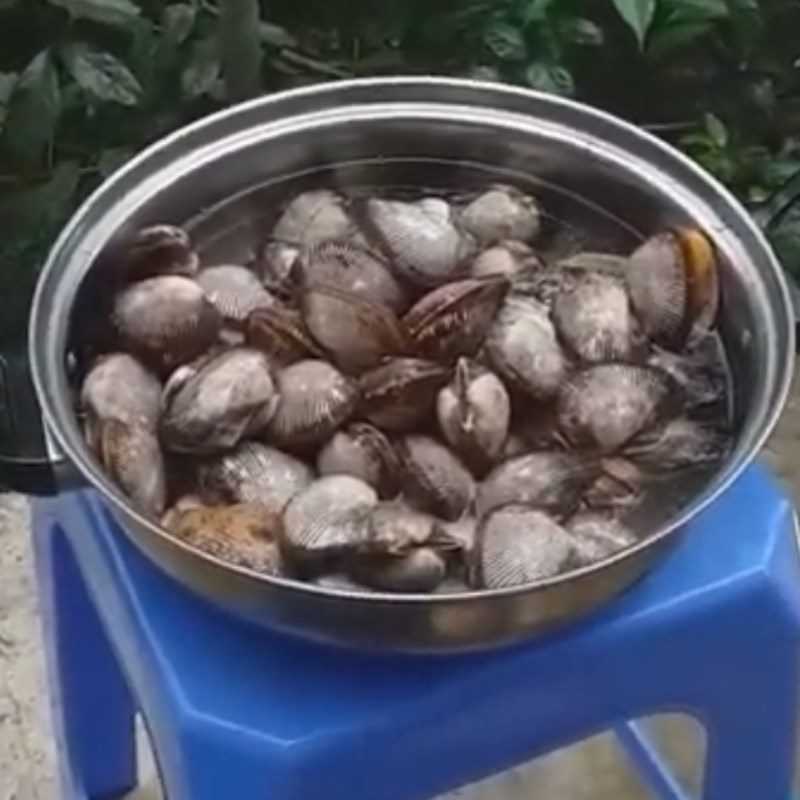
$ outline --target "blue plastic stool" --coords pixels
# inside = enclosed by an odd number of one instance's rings
[[[93,492],[79,492],[35,504],[35,533],[42,604],[66,799],[109,798],[132,787],[136,778],[132,718],[138,708],[147,722],[168,800],[422,800],[468,783],[612,726],[656,796],[677,800],[685,797],[637,726],[624,721],[656,712],[679,711],[694,715],[708,730],[705,800],[787,800],[791,787],[800,644],[800,580],[793,508],[762,468],[754,466],[694,525],[694,529],[654,572],[598,614],[564,632],[502,652],[445,658],[376,656],[322,648],[239,624],[162,575],[123,537]]]

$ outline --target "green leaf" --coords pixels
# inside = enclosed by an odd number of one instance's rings
[[[589,19],[580,17],[566,17],[558,22],[558,29],[560,36],[567,40],[579,45],[600,46],[604,43],[604,35],[603,31],[596,23]]]
[[[521,16],[523,22],[526,26],[532,23],[545,20],[549,7],[553,4],[554,0],[530,0],[524,9]]]
[[[525,76],[527,83],[532,87],[550,93],[565,95],[572,95],[575,89],[573,76],[566,67],[538,61],[530,64],[526,71]]]
[[[141,12],[140,8],[129,0],[49,0],[50,3],[66,10],[74,17],[88,19],[100,23],[119,26],[124,26],[137,18]]]
[[[643,48],[648,31],[653,21],[656,9],[656,0],[612,0],[619,14],[634,33],[640,48]]]
[[[498,21],[491,24],[484,33],[484,44],[497,58],[503,61],[519,61],[524,60],[527,54],[527,48],[521,32],[518,28],[503,22]]]
[[[209,94],[220,77],[221,70],[217,43],[215,37],[196,41],[193,47],[189,62],[183,72],[181,78],[181,83],[184,94],[191,99],[205,94]]]
[[[133,153],[131,149],[124,147],[110,148],[102,151],[97,161],[97,168],[103,178],[107,178],[112,174],[132,157]]]
[[[66,46],[63,51],[65,64],[78,85],[86,92],[98,100],[116,103],[127,106],[135,106],[141,97],[142,88],[137,79],[126,66],[109,53],[97,50],[84,43],[77,42]]]
[[[178,3],[167,6],[164,10],[162,16],[163,36],[170,42],[177,45],[185,41],[191,33],[195,23],[196,13],[195,7],[186,3]]]
[[[730,7],[727,0],[665,0],[664,5],[670,22],[679,22],[694,23],[711,20],[728,18],[730,11]]]
[[[712,113],[708,112],[704,115],[704,127],[710,139],[718,148],[722,149],[727,146],[729,139],[728,130],[722,121]]]
[[[61,108],[61,95],[57,72],[47,51],[41,51],[28,65],[18,79],[6,107],[6,116],[3,142],[10,155],[29,163],[37,160],[45,147],[53,137]]]
[[[653,56],[660,57],[666,56],[674,51],[685,47],[709,34],[713,29],[713,24],[711,20],[696,22],[676,22],[656,27],[651,31],[647,41],[647,53]]]
[[[7,112],[7,105],[18,79],[17,73],[0,73],[0,132],[2,131]]]
[[[298,41],[292,34],[280,26],[261,21],[258,30],[260,41],[264,44],[279,48],[294,48],[298,46]]]

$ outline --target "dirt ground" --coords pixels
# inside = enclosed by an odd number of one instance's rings
[[[0,800],[59,800],[54,776],[55,748],[50,728],[29,543],[27,502],[19,496],[0,497]],[[510,800],[523,797],[540,797],[549,800],[598,800],[612,797],[616,800],[637,800],[648,795],[627,769],[609,737],[601,736],[486,782],[454,793],[451,800]],[[800,490],[800,383],[798,379],[779,425],[763,457],[792,491]],[[699,775],[699,736],[685,720],[659,720],[653,728],[688,785],[695,786]],[[147,756],[143,757],[145,786],[135,794],[136,800],[154,800],[159,797]]]

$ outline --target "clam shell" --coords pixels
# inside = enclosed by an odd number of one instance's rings
[[[636,543],[637,537],[631,529],[611,514],[589,511],[576,514],[566,524],[566,528],[572,536],[575,546],[577,563],[581,566],[590,564],[603,560],[620,551]]]
[[[547,514],[524,505],[510,505],[495,511],[482,521],[478,534],[477,555],[477,581],[480,588],[497,589],[523,585],[551,578],[567,570],[575,555],[575,546],[569,533]]]
[[[305,192],[294,198],[286,208],[273,229],[272,238],[279,241],[303,246],[307,246],[330,240],[336,240],[346,238],[353,228],[353,224],[346,210],[344,198],[331,191],[323,189]]]
[[[377,496],[372,488],[359,479],[344,475],[334,475],[321,478],[294,496],[287,506],[284,515],[284,545],[288,553],[298,562],[318,561],[323,562],[335,556],[354,551],[363,545],[369,534],[368,520],[370,512],[377,502]]]
[[[506,240],[493,245],[482,252],[473,260],[470,270],[472,277],[502,276],[512,281],[526,278],[544,268],[543,264],[533,250],[526,243],[515,240]]]
[[[320,475],[341,474],[348,474],[359,478],[376,489],[381,496],[389,496],[394,493],[397,485],[399,466],[396,455],[388,439],[380,430],[366,423],[353,423],[344,430],[338,431],[320,451],[317,458],[317,470]]]
[[[384,357],[401,353],[405,347],[401,326],[394,312],[383,304],[369,301],[331,287],[313,286],[303,293],[301,303],[304,320],[315,340],[332,355],[335,361],[348,372],[357,372],[377,365]]]
[[[109,476],[123,491],[140,511],[149,517],[157,519],[164,510],[166,494],[166,476],[163,458],[156,435],[152,430],[135,423],[131,424],[112,418],[97,420],[97,437],[98,455]]]
[[[247,434],[264,428],[274,413],[279,400],[266,357],[258,351],[250,348],[238,348],[224,352],[206,363],[175,392],[169,401],[161,421],[162,440],[168,448],[177,452],[205,454],[231,448]]]
[[[638,504],[642,498],[643,487],[647,479],[643,472],[633,461],[619,456],[603,459],[600,463],[600,473],[592,484],[585,492],[582,499],[585,505],[594,509],[628,509]]]
[[[156,377],[130,355],[123,353],[112,353],[99,358],[85,377],[81,390],[81,405],[89,415],[97,419],[114,419],[130,424],[136,424],[155,431],[160,413],[161,385]]]
[[[279,516],[271,514],[258,505],[237,504],[228,506],[183,508],[169,512],[164,521],[165,527],[178,538],[190,545],[228,563],[268,575],[280,575],[282,571],[282,561],[277,540],[280,533],[281,521]]]
[[[627,256],[611,253],[588,251],[580,251],[558,261],[554,266],[559,270],[571,270],[577,273],[585,273],[603,274],[623,278],[628,268],[629,260]],[[581,278],[579,274],[575,277]]]
[[[395,358],[361,376],[359,383],[361,399],[359,411],[369,421],[385,430],[397,432],[408,430],[430,418],[438,391],[448,379],[449,370],[435,362],[412,358]]]
[[[274,303],[274,299],[262,285],[257,276],[249,269],[236,265],[221,265],[204,268],[197,277],[197,281],[208,299],[217,309],[227,323],[241,328],[250,313],[256,309],[268,307]]]
[[[451,209],[445,201],[435,198],[429,198],[413,203],[379,199],[367,200],[365,212],[368,225],[380,245],[388,255],[392,266],[402,279],[424,287],[436,286],[453,279],[465,270],[464,263],[474,250],[474,243],[460,232],[453,222]]]
[[[397,447],[403,473],[404,485],[407,495],[414,505],[449,520],[457,519],[466,511],[474,496],[475,488],[472,476],[456,456],[445,447],[432,438],[419,435],[408,435],[401,439]]]
[[[299,312],[275,303],[269,307],[256,309],[249,316],[246,325],[246,340],[248,344],[266,353],[274,363],[287,365],[302,359],[323,357],[323,352],[313,339]]]
[[[562,342],[582,361],[592,363],[613,360],[628,360],[633,356],[635,340],[634,319],[630,311],[628,297],[624,284],[616,278],[599,273],[587,273],[571,288],[561,292],[554,300],[552,311],[552,319]]]
[[[288,366],[278,373],[277,380],[280,401],[268,427],[267,434],[269,439],[280,446],[301,447],[324,441],[342,424],[349,418],[357,403],[357,389],[353,383],[327,362],[316,360],[304,360]]]
[[[192,248],[189,236],[182,228],[170,225],[155,225],[140,229],[124,247],[120,270],[127,280],[136,281],[160,275],[180,275],[192,278],[197,273],[199,260]]]
[[[506,301],[489,332],[486,343],[486,352],[490,361],[499,374],[520,391],[536,399],[545,400],[554,397],[566,377],[568,362],[557,339],[555,330],[545,306],[534,299],[512,295]]]
[[[289,297],[294,293],[296,273],[294,267],[300,253],[300,247],[282,242],[270,241],[263,245],[255,257],[254,270],[259,278],[268,291],[276,293],[284,298]]]
[[[299,260],[301,280],[304,286],[321,284],[334,287],[369,301],[380,303],[390,308],[396,313],[402,313],[408,306],[408,297],[405,290],[393,275],[387,263],[369,249],[344,242],[325,242],[304,249]]]
[[[436,589],[445,577],[447,569],[444,558],[432,548],[422,547],[413,549],[405,555],[383,555],[361,554],[356,558],[351,566],[352,575],[358,582],[376,590],[403,593],[430,592]]]
[[[414,548],[430,543],[436,530],[436,520],[428,514],[417,511],[402,501],[381,502],[371,510],[369,517],[369,534],[361,551],[376,555],[392,555],[397,556],[406,554]]]
[[[679,409],[681,400],[679,388],[667,374],[654,368],[616,363],[609,363],[589,367],[574,374],[564,384],[559,394],[557,411],[559,426],[563,434],[573,445],[595,447],[605,452],[615,451],[642,431],[659,422],[666,420]]]
[[[476,546],[478,526],[478,518],[468,513],[457,520],[447,522],[437,521],[438,530],[433,537],[438,549],[455,551],[461,554],[463,559],[469,560]]]
[[[459,359],[454,381],[439,392],[437,400],[437,415],[440,427],[446,441],[467,463],[483,470],[500,456],[508,433],[511,411],[509,396],[502,382],[491,372],[480,369],[471,369],[466,359]]]
[[[162,368],[170,369],[199,355],[215,341],[222,325],[221,314],[209,303],[197,282],[181,276],[161,276],[148,279],[130,286],[117,296],[113,313],[113,321],[124,345],[147,361]]]
[[[535,199],[510,186],[497,185],[478,196],[461,213],[461,224],[482,244],[487,245],[507,239],[530,241],[536,237],[540,228],[540,213],[538,204]]]
[[[647,470],[661,475],[666,472],[703,467],[719,462],[725,455],[729,446],[729,439],[718,430],[710,426],[690,419],[680,417],[645,431],[628,443],[624,449],[625,456],[639,466]]]
[[[479,486],[477,500],[479,514],[484,515],[499,507],[509,504],[526,504],[557,514],[566,514],[576,505],[582,492],[597,474],[597,465],[594,459],[572,452],[540,451],[521,456],[498,465]]]
[[[252,441],[245,441],[234,450],[202,463],[198,466],[198,483],[204,498],[213,503],[242,503],[261,506],[269,513],[280,514],[292,497],[312,483],[314,473],[304,462],[277,449]]]
[[[403,319],[410,346],[415,352],[430,358],[450,362],[462,355],[474,355],[482,346],[494,319],[508,292],[510,285],[506,279],[493,277],[484,279],[471,278],[447,284],[431,291],[415,304]]]

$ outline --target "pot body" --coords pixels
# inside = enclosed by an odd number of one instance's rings
[[[430,652],[473,649],[517,640],[589,610],[628,585],[646,570],[699,510],[718,496],[753,458],[776,421],[788,389],[794,353],[794,319],[782,271],[751,218],[726,191],[683,156],[647,134],[602,112],[559,98],[494,85],[447,79],[379,79],[343,82],[271,96],[235,107],[181,130],[142,153],[108,181],[77,213],[53,248],[38,285],[30,325],[30,356],[34,381],[48,432],[83,479],[102,493],[127,535],[175,578],[237,613],[264,624],[324,641],[353,646]],[[182,544],[138,514],[103,473],[85,446],[75,418],[68,368],[69,353],[98,303],[107,255],[120,238],[142,225],[158,222],[187,223],[200,250],[209,256],[244,257],[267,229],[265,211],[304,187],[325,185],[350,191],[384,186],[465,189],[495,181],[516,184],[541,196],[548,211],[611,247],[632,248],[641,238],[671,225],[695,224],[711,235],[722,261],[720,327],[733,372],[737,437],[731,454],[706,489],[678,508],[670,521],[628,552],[568,576],[510,590],[452,596],[359,595],[269,578],[229,566]]]

